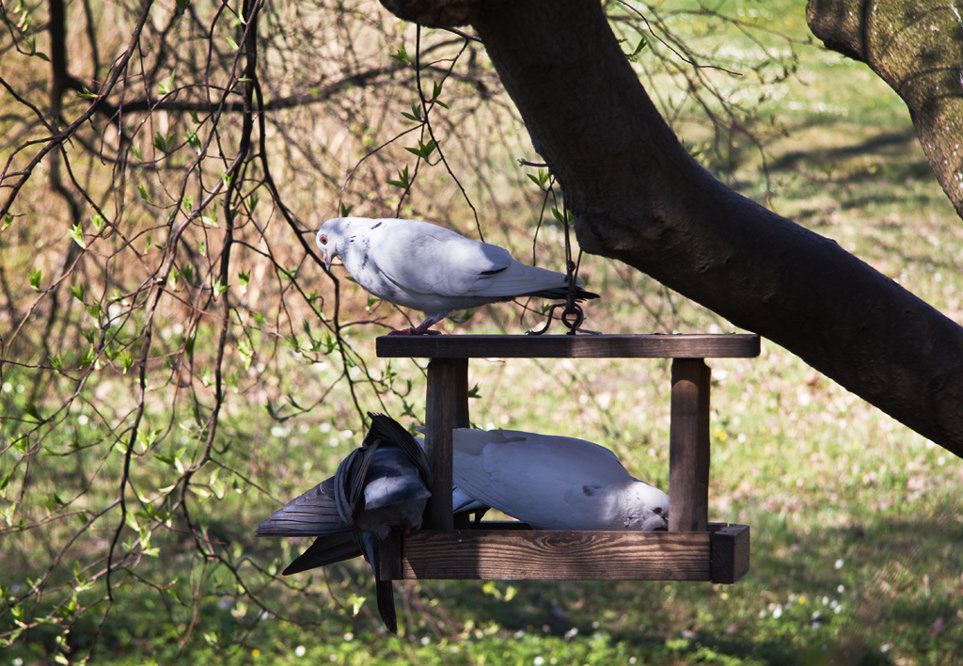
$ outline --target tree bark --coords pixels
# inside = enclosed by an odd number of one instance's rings
[[[807,18],[811,30],[827,47],[865,63],[901,96],[908,107],[924,152],[937,178],[959,215],[963,218],[963,151],[960,147],[963,130],[963,11],[945,0],[924,0],[913,2],[894,0],[808,0]]]
[[[623,261],[741,326],[770,339],[913,429],[963,458],[963,328],[832,242],[768,210],[724,186],[686,153],[647,95],[616,41],[597,0],[529,0],[521,3],[493,0],[475,5],[471,20],[526,124],[534,145],[560,182],[583,250]]]

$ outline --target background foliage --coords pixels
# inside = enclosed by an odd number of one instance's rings
[[[238,663],[290,661],[461,663],[956,663],[963,652],[960,461],[872,409],[771,344],[757,360],[714,362],[711,518],[753,525],[753,571],[738,585],[428,582],[398,586],[403,634],[382,635],[364,566],[353,563],[286,579],[277,574],[303,543],[253,539],[254,526],[281,502],[318,482],[359,440],[365,410],[382,410],[414,427],[424,409],[421,362],[376,359],[372,338],[404,323],[404,313],[369,298],[338,269],[326,275],[313,254],[313,229],[338,212],[426,218],[488,239],[547,266],[562,267],[564,232],[551,211],[561,200],[535,155],[479,44],[457,33],[415,30],[368,2],[51,2],[3,3],[0,45],[0,407],[0,663],[201,659]],[[870,72],[810,44],[798,2],[606,4],[616,30],[648,89],[693,153],[726,182],[838,242],[960,321],[962,228],[929,172],[901,103]],[[473,362],[472,418],[479,427],[505,426],[579,435],[611,446],[639,477],[667,486],[668,376],[664,362],[535,361]],[[605,332],[730,331],[731,325],[626,267],[583,256],[580,274],[604,299],[590,305],[588,326]],[[518,332],[539,321],[525,306],[498,306],[474,313],[458,332]]]

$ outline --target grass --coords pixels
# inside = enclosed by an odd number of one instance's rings
[[[240,383],[227,402],[221,448],[232,469],[198,474],[210,496],[197,496],[192,516],[209,542],[192,544],[189,528],[176,522],[152,541],[153,552],[116,582],[116,604],[103,627],[97,628],[105,605],[100,586],[80,592],[78,603],[91,609],[77,617],[65,639],[62,626],[40,625],[0,652],[0,665],[47,663],[62,640],[78,653],[96,643],[95,663],[134,664],[191,660],[202,663],[477,664],[953,664],[963,662],[963,494],[963,461],[898,424],[769,342],[758,359],[713,361],[711,519],[752,525],[751,571],[738,584],[430,581],[396,585],[401,635],[385,636],[373,606],[372,587],[364,563],[352,562],[282,580],[271,577],[299,550],[297,542],[254,539],[253,527],[277,505],[328,475],[358,439],[349,398],[339,392],[302,414],[298,410],[339,377],[336,364],[304,365],[299,354],[279,352],[275,412],[291,418],[272,419],[264,397]],[[903,106],[867,69],[811,45],[799,44],[799,77],[768,85],[754,122],[766,140],[766,179],[761,158],[743,145],[737,170],[719,175],[792,219],[831,237],[956,320],[963,320],[962,227],[926,166]],[[635,474],[665,488],[668,481],[668,364],[664,361],[478,361],[471,364],[473,422],[480,427],[510,427],[583,436],[611,447]],[[606,299],[589,305],[589,327],[611,332],[730,331],[731,324],[638,274],[586,256],[583,274]],[[423,370],[416,361],[375,359],[372,339],[383,329],[361,325],[349,330],[369,370],[411,390],[385,399],[384,410],[393,415],[424,413]],[[34,532],[3,540],[2,598],[30,583],[56,548]],[[499,306],[476,313],[458,332],[520,331],[515,306]],[[43,492],[70,487],[62,456],[47,455],[33,463],[34,484]],[[66,414],[57,446],[98,437],[96,412]],[[358,318],[373,316],[397,326],[402,316],[384,305],[365,313],[365,299],[351,283],[341,285]],[[4,404],[23,408],[30,377],[4,371]],[[109,482],[119,473],[118,461],[90,453],[69,458],[78,469],[93,467]],[[163,486],[174,464],[146,456],[141,463],[153,487]],[[150,422],[158,430],[191,422],[190,415],[165,413],[162,393]],[[794,12],[783,29],[804,39],[798,3],[783,3]],[[53,572],[57,585],[70,587],[70,562]],[[80,547],[96,550],[108,535],[98,532]],[[174,434],[171,455],[191,441],[189,435]],[[378,409],[377,395],[363,393],[362,406]],[[735,56],[750,45],[727,39]],[[0,458],[0,478],[12,454]],[[121,390],[105,381],[104,394]]]

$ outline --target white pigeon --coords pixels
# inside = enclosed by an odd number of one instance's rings
[[[667,528],[669,498],[664,492],[631,476],[612,451],[591,442],[575,438],[506,430],[483,431],[464,428],[453,429],[453,480],[469,496],[539,529],[591,530],[630,529],[652,530]]]
[[[316,242],[328,271],[335,256],[340,258],[345,268],[364,289],[381,299],[423,312],[428,318],[418,327],[395,331],[402,334],[426,334],[432,325],[442,320],[451,312],[526,296],[565,299],[569,290],[565,274],[517,262],[505,248],[469,239],[446,228],[422,221],[403,219],[376,219],[356,217],[342,217],[327,220],[317,232]],[[576,300],[596,298],[597,294],[583,290],[581,280],[577,280]]]

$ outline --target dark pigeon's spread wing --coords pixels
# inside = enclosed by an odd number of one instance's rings
[[[350,529],[339,516],[334,497],[322,489],[326,484],[330,486],[331,478],[294,499],[260,523],[256,531],[257,536],[318,536],[345,532]]]

